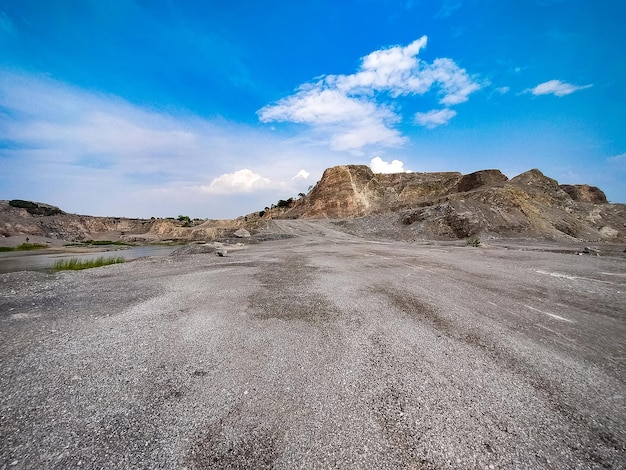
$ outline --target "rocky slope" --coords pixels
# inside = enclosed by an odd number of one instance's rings
[[[383,233],[395,232],[405,239],[429,238],[442,239],[457,239],[473,236],[496,237],[538,237],[558,240],[611,241],[620,243],[626,241],[626,204],[608,204],[604,194],[599,188],[583,185],[561,185],[534,168],[510,180],[498,170],[485,170],[465,175],[457,172],[429,173],[375,174],[367,166],[345,165],[327,169],[318,183],[307,196],[295,201],[287,208],[274,208],[267,216],[278,218],[326,218],[339,219],[362,218],[360,232],[367,231]],[[357,227],[355,222],[344,222],[346,226]]]
[[[320,180],[308,195],[296,200],[281,201],[280,206],[230,220],[192,221],[188,223],[172,219],[137,219],[85,216],[66,213],[54,206],[26,201],[0,201],[0,242],[15,235],[38,236],[69,241],[106,240],[144,243],[148,242],[208,240],[240,236],[247,231],[235,233],[243,228],[253,233],[274,218],[316,218],[339,219],[336,223],[346,230],[365,236],[411,240],[422,239],[461,239],[471,237],[543,238],[568,241],[603,241],[626,244],[626,204],[608,204],[604,193],[598,188],[586,185],[562,185],[534,169],[509,179],[498,170],[484,170],[465,175],[458,172],[374,174],[369,167],[360,165],[345,165],[327,169]]]
[[[80,242],[88,240],[104,240],[143,243],[176,241],[210,240],[235,236],[236,231],[245,227],[254,229],[256,222],[243,217],[233,220],[196,220],[188,222],[171,219],[141,219],[86,216],[66,213],[57,207],[46,204],[27,201],[14,200],[10,201],[0,201],[0,246],[4,240],[18,236],[23,243],[23,237],[43,237],[47,239],[74,242]]]

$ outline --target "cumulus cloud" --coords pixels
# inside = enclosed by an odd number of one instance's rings
[[[417,57],[421,49],[425,47],[428,37],[424,36],[405,47],[397,46],[372,52],[362,59],[360,69],[357,73],[349,75],[331,75],[326,78],[326,82],[334,86],[343,93],[361,93],[367,95],[374,91],[387,91],[395,97],[412,93],[425,93],[432,84],[432,78],[427,74],[420,74],[418,69],[421,63]]]
[[[393,160],[392,162],[388,162],[383,160],[379,157],[374,157],[370,162],[370,168],[373,173],[383,173],[387,174],[392,173],[398,173],[411,172],[404,169],[404,163],[399,160]]]
[[[301,178],[307,180],[310,175],[311,174],[307,171],[303,169],[302,169],[292,178],[293,180]]]
[[[202,191],[212,194],[227,194],[248,193],[257,190],[273,189],[284,185],[285,184],[275,183],[270,180],[246,168],[234,172],[223,174],[213,179],[209,186],[202,187]]]
[[[392,111],[385,107],[370,101],[366,98],[349,96],[337,89],[331,89],[322,85],[304,85],[296,94],[283,99],[274,105],[264,108],[259,111],[260,120],[264,122],[277,121],[303,123],[314,126],[320,131],[328,135],[331,148],[338,150],[358,149],[368,144],[383,143],[390,145],[400,144],[403,140],[398,131],[389,126],[399,118]]]
[[[420,125],[431,129],[439,126],[447,124],[452,118],[456,116],[457,112],[448,108],[444,108],[442,109],[437,109],[429,111],[425,113],[421,113],[419,112],[415,114],[415,122]]]
[[[480,84],[450,58],[437,58],[431,64],[416,57],[427,44],[427,37],[423,36],[406,46],[395,46],[375,51],[362,58],[360,67],[355,73],[347,75],[325,75],[314,82],[301,85],[295,93],[259,110],[258,115],[262,122],[295,122],[309,125],[325,138],[334,150],[358,150],[367,145],[398,146],[406,140],[394,126],[402,119],[395,102],[398,98],[424,94],[432,90],[439,95],[439,102],[448,107],[467,101],[470,95],[480,88]]]
[[[559,80],[552,80],[542,83],[531,89],[526,90],[536,96],[543,95],[552,94],[558,97],[566,96],[580,90],[586,89],[592,87],[591,84],[580,86],[562,82]]]

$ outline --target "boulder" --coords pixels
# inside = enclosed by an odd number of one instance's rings
[[[251,236],[250,232],[244,228],[241,228],[236,231],[235,231],[233,235],[238,238],[250,238]]]

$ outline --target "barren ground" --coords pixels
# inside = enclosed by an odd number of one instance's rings
[[[205,254],[149,259],[80,272],[4,274],[0,276],[0,468],[445,468],[624,468],[626,460],[626,261],[625,255],[591,256],[501,246],[475,248],[459,245],[369,241],[334,230],[330,224],[302,221],[280,221],[277,229],[295,238],[264,242],[221,257]]]

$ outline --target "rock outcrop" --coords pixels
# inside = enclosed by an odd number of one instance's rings
[[[374,217],[389,223],[388,213],[396,214],[396,229],[404,234],[401,238],[433,238],[456,239],[475,235],[501,237],[544,237],[553,239],[626,241],[626,207],[622,204],[608,204],[601,190],[587,185],[561,185],[535,168],[509,179],[498,170],[484,170],[465,175],[456,172],[426,173],[375,174],[365,165],[344,165],[325,170],[321,179],[308,195],[293,202],[288,208],[272,209],[265,217],[288,218],[329,218],[334,219],[367,218],[369,226],[377,226],[380,232],[388,234],[389,229],[373,222]]]
[[[301,218],[348,218],[393,211],[414,206],[416,202],[456,192],[456,187],[462,176],[461,172],[374,174],[367,165],[343,165],[327,169],[320,180],[307,196],[296,201],[287,209],[276,209],[267,214],[272,217]]]
[[[501,186],[508,181],[508,178],[498,170],[482,170],[463,176],[459,181],[457,185],[457,192],[466,192],[486,186]]]
[[[583,184],[577,185],[560,185],[560,188],[568,194],[575,201],[592,203],[597,204],[601,204],[608,203],[606,196],[603,191],[596,187]]]

